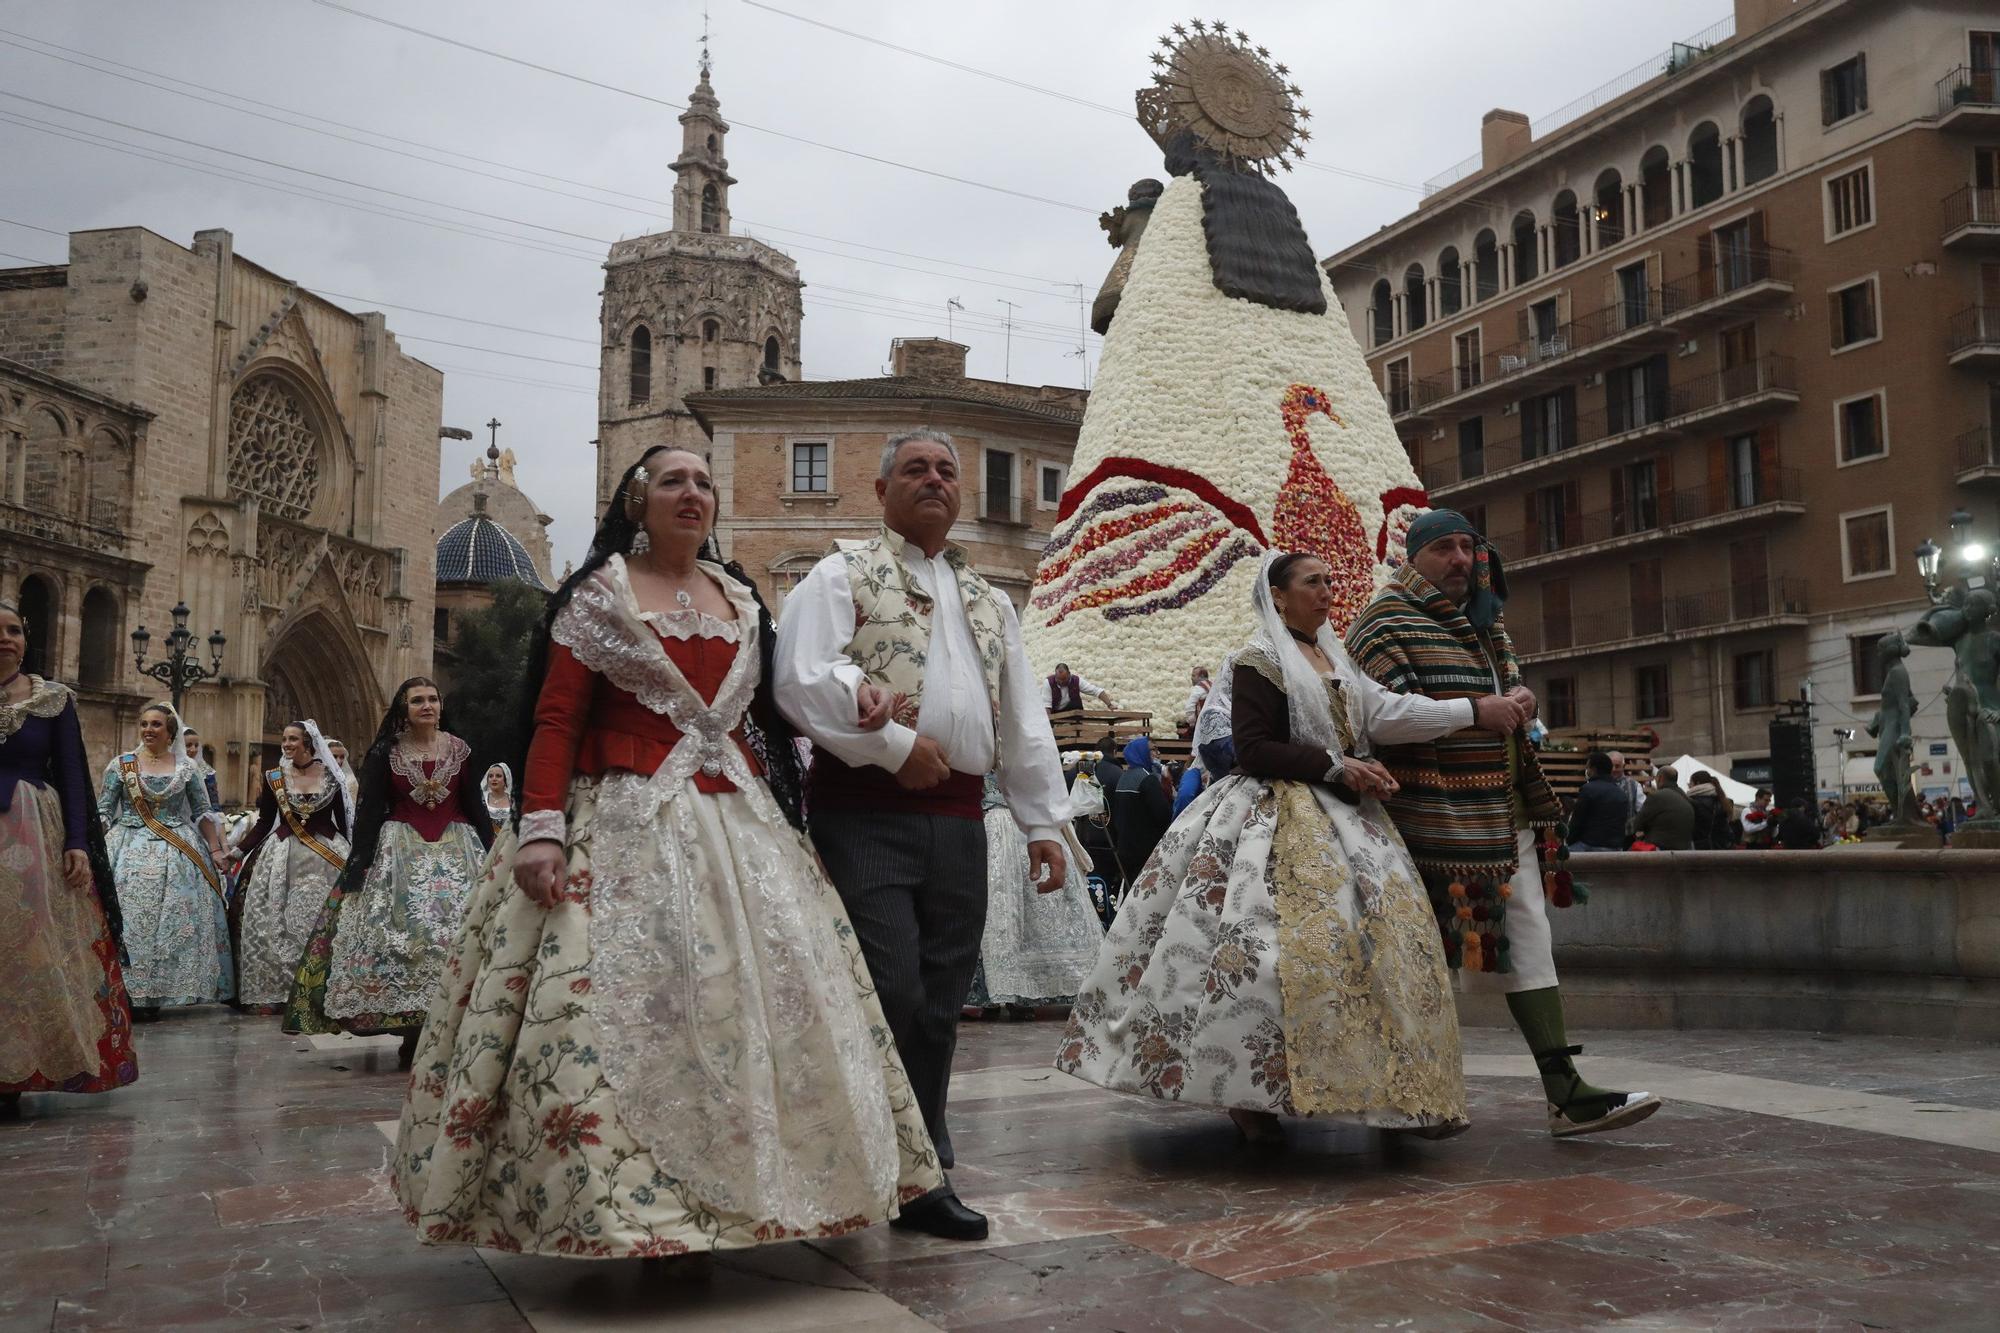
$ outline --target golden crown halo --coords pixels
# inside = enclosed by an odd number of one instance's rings
[[[1182,132],[1191,132],[1203,147],[1229,162],[1246,164],[1268,176],[1304,157],[1303,143],[1310,140],[1310,111],[1297,102],[1302,90],[1288,81],[1286,65],[1272,62],[1268,48],[1252,45],[1248,35],[1219,21],[1176,23],[1149,58],[1156,68],[1152,84],[1135,94],[1140,123],[1163,150]]]

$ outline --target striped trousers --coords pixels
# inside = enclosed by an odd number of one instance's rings
[[[987,907],[986,839],[982,820],[918,814],[853,814],[842,811],[812,821],[809,831],[855,930],[927,1128],[944,1167],[955,1164],[945,1115],[959,1016],[977,966]]]

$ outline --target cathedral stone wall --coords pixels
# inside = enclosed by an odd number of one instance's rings
[[[134,670],[126,637],[138,623],[151,630],[154,659],[165,649],[174,603],[185,598],[205,665],[207,634],[219,628],[228,636],[221,683],[198,686],[188,697],[187,717],[215,746],[226,799],[245,799],[280,712],[308,711],[359,748],[369,740],[388,690],[429,665],[442,376],[398,349],[381,316],[343,311],[236,254],[228,231],[203,231],[186,247],[139,227],[74,233],[60,288],[34,278],[41,270],[0,273],[0,354],[151,415],[136,439],[119,518],[120,547],[146,570],[120,606],[117,668],[108,686],[86,698],[85,721],[93,764],[130,742],[138,706],[167,690]],[[24,555],[52,559],[61,551],[52,545]]]

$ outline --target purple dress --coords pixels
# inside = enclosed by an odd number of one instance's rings
[[[102,1092],[135,1080],[137,1071],[131,1043],[130,1008],[119,965],[117,940],[106,910],[108,885],[79,892],[64,878],[64,853],[89,850],[94,817],[80,729],[71,692],[60,684],[31,676],[31,694],[19,702],[0,701],[0,956],[10,963],[0,974],[0,1094],[40,1091]]]

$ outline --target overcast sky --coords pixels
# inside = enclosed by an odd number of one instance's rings
[[[556,563],[579,556],[590,532],[600,267],[609,240],[666,228],[677,110],[630,94],[683,104],[695,81],[703,5],[689,0],[341,0],[352,7],[610,86],[595,87],[297,0],[0,0],[0,218],[0,263],[62,261],[67,243],[54,232],[137,223],[184,244],[202,227],[231,229],[239,253],[354,309],[382,308],[407,351],[445,369],[445,423],[474,428],[497,415],[525,488],[553,516]],[[1075,282],[1093,295],[1112,256],[1095,219],[1137,178],[1162,174],[1156,151],[1129,114],[1157,38],[1189,11],[1152,2],[856,3],[774,0],[777,9],[1047,91],[1014,86],[825,29],[744,0],[710,0],[714,82],[727,120],[736,227],[790,251],[807,283],[803,362],[810,379],[882,374],[893,336],[944,334],[947,299],[976,375],[1003,376],[1005,300],[1017,302],[1010,377],[1024,383],[1082,384]],[[1499,105],[1541,116],[1729,14],[1730,0],[1661,0],[1607,9],[1600,0],[1541,0],[1509,6],[1430,0],[1368,5],[1241,0],[1201,14],[1241,28],[1288,65],[1314,115],[1309,160],[1413,187],[1477,150],[1480,116]],[[1322,256],[1412,209],[1417,190],[1302,168],[1284,179]],[[185,161],[359,204],[371,212],[199,172]],[[475,445],[445,443],[443,486],[457,486],[486,431]],[[836,147],[1011,191],[1007,193],[861,159]]]

